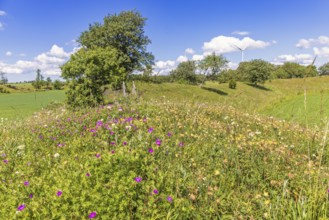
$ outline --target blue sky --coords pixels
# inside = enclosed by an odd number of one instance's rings
[[[60,74],[59,66],[66,62],[79,45],[74,42],[79,36],[81,32],[85,31],[91,23],[101,22],[104,16],[126,10],[137,10],[148,19],[145,28],[145,32],[153,42],[147,49],[155,55],[156,63],[154,67],[156,73],[165,74],[176,66],[180,62],[190,59],[198,60],[210,53],[223,54],[230,62],[229,66],[235,69],[242,58],[237,46],[244,50],[244,60],[263,59],[276,64],[280,64],[287,61],[297,62],[305,65],[310,64],[317,54],[316,66],[329,62],[329,29],[327,23],[329,19],[329,1],[325,0],[177,0],[49,0],[0,0],[0,71],[6,72],[9,81],[34,80],[36,69],[40,68],[45,77],[58,78]]]

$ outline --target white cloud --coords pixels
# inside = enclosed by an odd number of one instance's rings
[[[185,51],[186,54],[193,54],[196,52],[191,48],[187,48]]]
[[[6,14],[6,12],[1,10],[0,10],[0,16],[5,16]]]
[[[302,65],[308,65],[312,63],[314,58],[314,56],[310,54],[293,54],[295,55],[287,54],[283,54],[285,55],[281,55],[277,57],[276,57],[272,63],[277,65],[281,65],[285,63],[286,62],[294,62],[298,63]]]
[[[311,47],[311,46],[320,45],[329,45],[329,37],[325,36],[320,36],[316,39],[311,38],[307,39],[300,39],[296,45],[296,47],[301,48],[307,49]]]
[[[242,39],[220,35],[212,39],[209,42],[205,42],[203,46],[204,54],[209,54],[213,52],[219,53],[220,54],[232,52],[240,50],[237,48],[248,49],[261,49],[266,47],[270,45],[272,43],[258,40],[255,40],[249,37],[245,37]]]
[[[204,57],[204,55],[199,55],[195,54],[194,56],[193,54],[192,60],[197,61],[199,61],[203,59]]]
[[[250,34],[250,32],[244,31],[235,31],[231,33],[234,35],[236,35],[245,36]]]
[[[183,55],[179,56],[176,60],[176,62],[178,62],[179,63],[188,61],[188,58],[185,56],[181,56]]]
[[[3,30],[4,29],[4,25],[0,22],[0,30]]]
[[[4,54],[7,56],[12,56],[12,52],[10,51],[8,51]]]
[[[239,64],[238,63],[230,62],[227,64],[227,68],[229,69],[233,69],[233,70],[238,68]]]
[[[166,60],[168,61],[159,61],[155,62],[155,65],[153,67],[153,74],[159,75],[163,75],[167,74],[176,67],[176,62],[171,60]]]
[[[329,47],[324,47],[320,48],[314,47],[313,50],[314,54],[319,56],[322,57],[329,57]]]
[[[61,72],[59,67],[67,61],[69,57],[74,51],[70,52],[65,52],[64,49],[54,44],[49,51],[38,55],[32,60],[19,60],[13,64],[8,64],[0,61],[0,71],[10,74],[21,74],[35,72],[37,68],[41,70],[42,74],[49,75],[60,75]],[[20,54],[20,56],[25,56],[25,54]]]

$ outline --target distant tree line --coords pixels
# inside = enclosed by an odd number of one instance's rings
[[[37,69],[36,74],[36,78],[35,80],[31,82],[32,86],[37,90],[38,90],[42,88],[50,90],[50,89],[61,90],[64,85],[64,83],[59,80],[55,80],[53,83],[50,77],[47,77],[45,80],[44,77],[41,73],[41,70],[39,69]]]

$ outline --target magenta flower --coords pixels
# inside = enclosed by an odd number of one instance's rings
[[[172,202],[173,200],[174,199],[170,196],[168,196],[167,199],[168,202]]]
[[[158,194],[160,192],[156,189],[154,189],[153,192],[154,194]]]
[[[147,130],[149,131],[147,132],[152,133],[154,129],[152,127]]]
[[[142,178],[140,177],[136,177],[134,180],[139,183],[140,182],[142,181]]]
[[[159,138],[158,140],[157,138],[156,143],[159,147],[160,146],[162,142]]]
[[[179,144],[180,147],[183,147],[184,145],[183,141],[182,143],[181,141]]]
[[[91,212],[88,217],[90,219],[95,218],[97,215],[97,213],[95,212]]]
[[[172,133],[168,132],[167,135],[169,137],[173,136],[172,135]]]
[[[114,145],[115,145],[115,141],[114,143],[113,141],[109,144]]]
[[[57,191],[57,195],[58,197],[62,196],[62,191]]]
[[[98,153],[95,155],[97,158],[100,158],[101,155]]]
[[[31,200],[33,198],[33,194],[30,194],[29,197]]]
[[[112,150],[111,153],[114,154],[115,154],[115,150]]]
[[[127,145],[127,142],[123,142],[123,145]]]
[[[86,176],[89,177],[90,177],[91,174],[90,173],[86,173]]]
[[[110,134],[110,135],[114,135],[116,133],[111,131]]]
[[[6,165],[8,162],[7,158],[6,160],[3,160],[3,161]]]
[[[24,183],[25,186],[28,186],[29,184],[28,180],[27,182],[26,180]]]
[[[23,203],[22,205],[18,206],[17,210],[19,211],[23,211],[26,207]]]
[[[154,151],[153,148],[149,148],[148,152],[151,153],[155,152]]]

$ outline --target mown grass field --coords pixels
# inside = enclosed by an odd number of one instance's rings
[[[55,91],[36,92],[22,93],[4,94],[0,94],[0,118],[15,119],[17,120],[27,118],[25,117],[31,116],[35,112],[39,111],[45,107],[49,104],[54,101],[56,102],[60,102],[64,101],[65,97],[65,92],[61,90],[53,90]]]
[[[316,104],[320,95],[325,93],[325,78],[320,79],[292,80],[289,88],[286,84],[290,81],[274,81],[257,88],[240,82],[236,90],[229,90],[226,84],[208,83],[202,88],[177,84],[144,84],[136,83],[139,95],[126,97],[110,94],[107,98],[114,104],[71,111],[63,106],[53,110],[45,109],[32,117],[12,123],[0,122],[0,172],[2,181],[0,185],[0,198],[3,202],[0,208],[0,218],[15,219],[86,219],[91,216],[101,219],[329,219],[328,195],[329,179],[328,123],[319,123],[315,128],[269,116],[262,113],[283,106],[304,106],[304,93],[306,88],[307,103],[313,100]],[[306,116],[296,114],[298,122],[302,122]],[[278,109],[275,113],[289,111]],[[318,115],[310,110],[309,121],[312,114]]]

